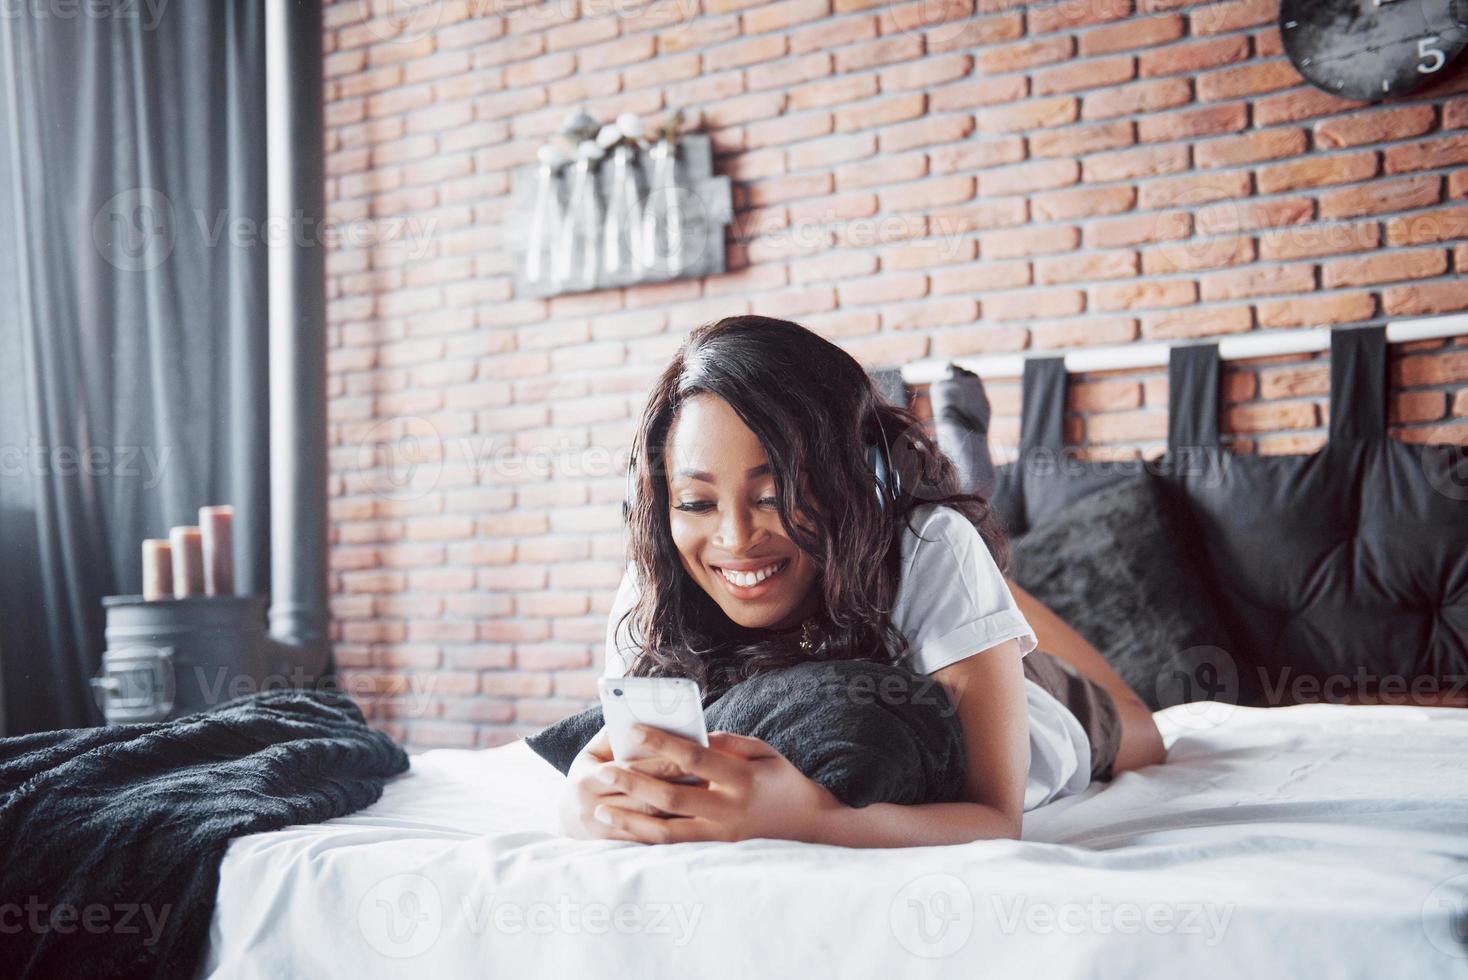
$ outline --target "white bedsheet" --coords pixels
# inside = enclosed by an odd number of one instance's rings
[[[1322,705],[1253,709],[1184,705],[1157,714],[1171,753],[1167,764],[1129,773],[1026,814],[1023,840],[884,850],[855,850],[771,840],[653,846],[563,839],[548,832],[551,801],[563,778],[522,742],[485,751],[436,750],[413,756],[411,771],[390,783],[379,803],[353,816],[238,838],[224,859],[205,975],[213,978],[370,977],[738,977],[1015,976],[1019,977],[1468,976],[1468,710]]]

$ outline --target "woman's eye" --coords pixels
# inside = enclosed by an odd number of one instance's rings
[[[703,501],[680,501],[674,505],[674,509],[685,512],[702,513],[712,508],[714,504]],[[773,507],[778,507],[778,498],[774,496],[766,496],[759,499],[759,505]]]

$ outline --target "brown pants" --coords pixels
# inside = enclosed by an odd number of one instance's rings
[[[1113,777],[1112,767],[1118,754],[1121,735],[1121,719],[1114,699],[1103,687],[1080,674],[1071,664],[1052,654],[1036,649],[1025,656],[1022,661],[1025,675],[1054,696],[1076,716],[1090,743],[1092,756],[1091,775],[1093,780],[1108,781]]]

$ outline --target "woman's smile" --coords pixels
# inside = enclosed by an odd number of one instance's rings
[[[777,585],[776,581],[789,564],[789,559],[779,559],[759,566],[750,566],[748,562],[732,563],[725,565],[712,565],[717,577],[735,598],[747,601],[764,597]]]

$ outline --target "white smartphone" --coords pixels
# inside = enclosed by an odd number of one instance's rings
[[[653,753],[629,739],[633,724],[643,724],[670,732],[696,742],[705,747],[709,744],[699,688],[692,679],[665,677],[598,678],[598,688],[613,758],[621,763],[651,757]],[[695,785],[702,782],[700,778],[691,775],[671,780]]]

